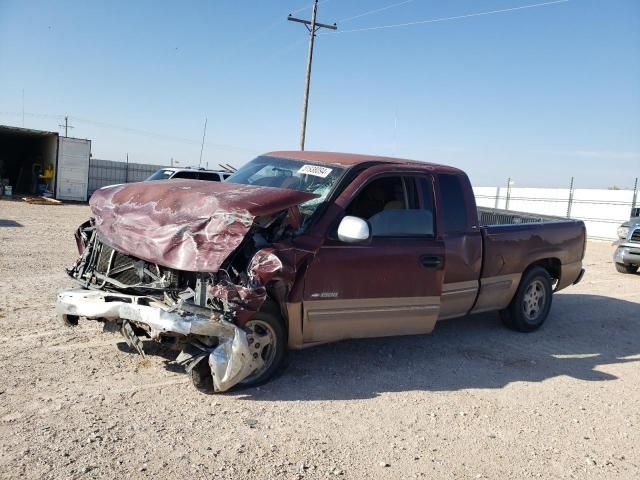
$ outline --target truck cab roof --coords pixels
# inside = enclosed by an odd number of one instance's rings
[[[452,167],[435,163],[391,157],[361,154],[335,152],[315,151],[273,151],[263,155],[268,156],[320,163],[337,165],[345,167],[349,167],[372,162],[400,164],[401,165],[414,165],[437,172],[446,173],[464,173],[462,170]]]

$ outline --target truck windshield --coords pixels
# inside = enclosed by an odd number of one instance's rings
[[[326,200],[344,171],[344,169],[330,164],[318,164],[302,161],[266,156],[260,156],[245,165],[228,178],[227,182],[250,185],[274,187],[294,190],[316,194],[318,197],[299,205],[300,211],[305,218],[305,223],[322,203]]]
[[[146,179],[146,181],[161,180],[169,179],[174,172],[173,170],[164,169],[160,169]]]

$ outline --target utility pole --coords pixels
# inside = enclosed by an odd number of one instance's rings
[[[514,183],[511,178],[510,176],[508,179],[507,185],[507,189],[505,205],[505,210],[508,210],[509,208],[510,199],[511,195],[511,188]]]
[[[318,0],[314,0],[311,20],[297,19],[290,14],[286,20],[304,24],[309,32],[309,43],[304,95],[301,130],[300,149],[304,151],[305,143],[306,127],[311,71],[315,34],[318,29],[325,28],[335,30],[337,29],[336,24],[330,25],[316,22],[318,4]]]
[[[569,196],[567,208],[567,212],[566,217],[570,219],[573,200],[574,190],[574,177],[571,177],[570,187],[569,192]]]
[[[69,117],[65,116],[65,123],[63,124],[59,124],[58,126],[65,129],[65,137],[68,137],[68,129],[72,129],[76,127],[68,125],[68,118]]]
[[[206,133],[207,122],[207,118],[205,118],[205,122],[204,125],[202,142],[201,147],[200,157],[198,167],[199,169],[201,166],[202,158],[204,145]]]

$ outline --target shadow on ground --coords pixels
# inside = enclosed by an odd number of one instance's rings
[[[567,376],[586,381],[610,381],[618,377],[600,370],[601,366],[640,361],[640,306],[636,303],[602,296],[573,294],[555,295],[551,315],[541,330],[527,334],[510,331],[503,327],[496,314],[484,314],[446,321],[439,324],[431,335],[396,337],[347,341],[291,353],[288,360],[289,365],[280,376],[260,388],[231,391],[243,399],[256,401],[358,399],[374,397],[384,392],[409,391],[453,391],[463,389],[501,388],[513,382],[538,382],[558,376]]]
[[[4,219],[0,219],[0,227],[23,227],[23,225],[13,220]]]

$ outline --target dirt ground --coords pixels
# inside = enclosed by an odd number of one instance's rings
[[[556,295],[550,316],[543,329],[528,335],[505,330],[494,313],[442,322],[431,335],[343,342],[292,353],[283,374],[263,387],[210,396],[197,393],[184,373],[170,364],[173,355],[147,342],[147,360],[129,352],[120,336],[102,332],[98,324],[87,322],[72,330],[57,323],[54,308],[56,290],[73,285],[63,271],[76,257],[72,232],[90,214],[87,206],[40,206],[0,200],[0,400],[0,478],[262,478],[309,479],[332,477],[349,479],[420,478],[514,478],[640,479],[640,275],[619,275],[611,264],[612,245],[604,242],[589,242],[585,264],[587,269],[583,282]]]

